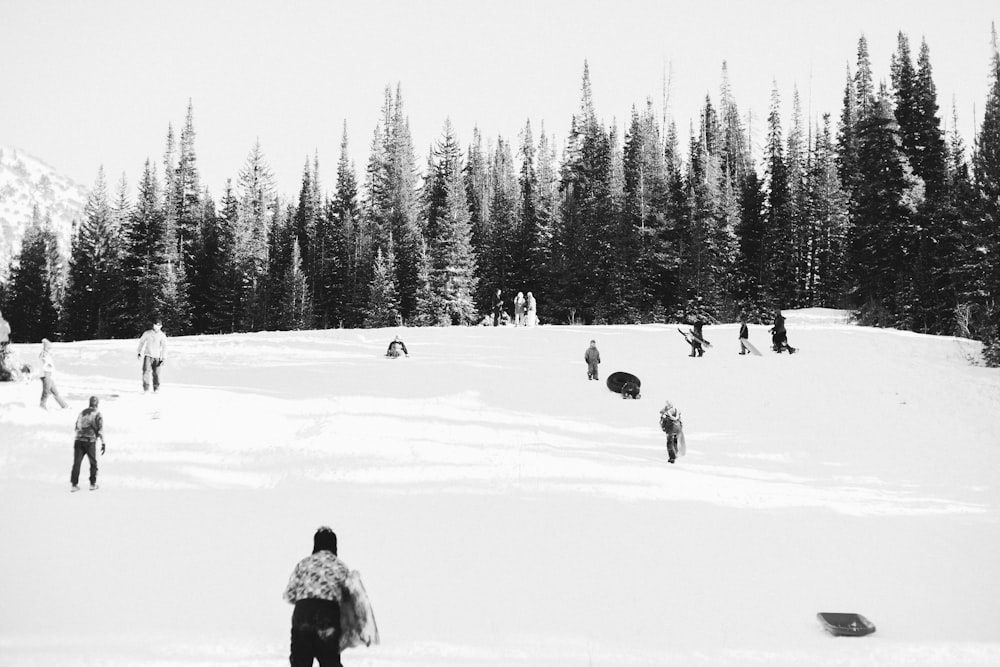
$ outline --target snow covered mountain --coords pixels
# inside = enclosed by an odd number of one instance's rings
[[[24,232],[30,224],[33,208],[37,205],[42,216],[50,215],[58,236],[61,250],[67,255],[73,221],[80,218],[87,198],[87,188],[77,183],[40,159],[15,148],[0,145],[0,267],[8,266],[12,258],[19,251]]]

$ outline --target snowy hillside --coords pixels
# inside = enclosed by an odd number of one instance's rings
[[[40,411],[37,384],[0,384],[0,661],[5,665],[286,665],[290,608],[280,596],[295,563],[309,553],[314,528],[327,523],[339,533],[341,558],[363,574],[384,644],[345,652],[344,665],[400,666],[515,665],[1000,665],[1000,372],[968,364],[978,345],[972,341],[852,326],[837,311],[786,312],[794,356],[767,351],[765,326],[750,327],[762,357],[738,356],[737,324],[705,327],[713,348],[695,360],[674,326],[641,326],[347,330],[171,338],[162,394],[141,395],[134,340],[56,344],[57,381],[72,409]],[[102,395],[109,451],[100,460],[100,490],[69,493],[73,421],[90,394]],[[656,413],[668,397],[683,413],[689,454],[669,465]],[[866,638],[833,638],[815,620],[819,611],[863,613],[879,630]],[[620,369],[642,377],[642,399],[628,402],[606,390],[603,379]],[[601,382],[587,381],[583,352],[593,337],[602,355]],[[406,341],[410,357],[391,361],[381,356],[395,332]],[[14,345],[24,360],[36,361],[39,345]]]
[[[21,239],[31,220],[33,207],[37,205],[42,216],[50,214],[60,242],[60,247],[67,255],[73,221],[81,216],[87,197],[87,189],[73,181],[42,161],[22,151],[0,145],[0,264],[6,264],[19,252]]]

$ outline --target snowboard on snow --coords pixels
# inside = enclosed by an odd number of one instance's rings
[[[762,356],[761,352],[747,339],[740,339],[741,345],[750,352],[753,356]]]
[[[340,639],[340,651],[351,647],[376,645],[380,643],[380,638],[371,603],[363,586],[359,571],[351,571],[343,587],[345,593],[340,604],[340,614],[342,631]]]
[[[852,613],[839,613],[819,612],[816,616],[824,628],[834,636],[863,636],[875,632],[876,628],[869,620],[860,614]]]
[[[712,345],[708,340],[703,338],[696,335],[692,329],[686,332],[678,327],[678,330],[688,343],[691,344],[692,340],[697,342],[701,344],[706,348],[712,347]]]

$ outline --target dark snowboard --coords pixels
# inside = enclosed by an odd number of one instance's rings
[[[860,614],[850,613],[838,613],[820,612],[816,616],[827,631],[836,636],[863,636],[875,632],[876,628],[869,620]]]
[[[640,397],[641,380],[636,376],[630,373],[620,371],[615,372],[608,376],[606,382],[608,389],[613,392],[621,394],[625,398],[631,398],[635,399]]]

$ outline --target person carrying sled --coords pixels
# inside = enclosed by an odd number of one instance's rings
[[[692,348],[691,354],[688,356],[695,357],[702,357],[704,354],[703,344],[704,340],[702,330],[706,323],[699,318],[694,324],[690,335],[687,337],[688,341]]]
[[[389,343],[389,345],[385,356],[391,358],[398,358],[401,353],[408,358],[408,352],[405,345],[398,335]]]
[[[751,354],[748,345],[747,346],[749,335],[746,316],[742,316],[740,319],[741,324],[739,332],[740,350],[739,354],[742,355]]]
[[[599,352],[596,346],[596,340],[591,340],[589,346],[585,352],[584,359],[587,364],[588,370],[587,375],[589,380],[598,380],[598,367],[601,361]]]
[[[74,460],[71,472],[71,491],[75,492],[80,490],[78,485],[82,461],[85,456],[89,459],[89,472],[90,490],[98,490],[97,475],[98,470],[96,448],[97,439],[101,439],[101,448],[100,453],[104,456],[106,445],[103,434],[103,419],[101,414],[98,410],[99,400],[97,396],[90,396],[88,407],[81,412],[76,421],[75,427]]]
[[[780,310],[777,310],[774,320],[774,324],[770,331],[772,335],[772,349],[779,353],[787,349],[790,354],[794,353],[797,349],[790,346],[787,339],[787,332],[785,326],[785,319]]]
[[[160,368],[165,361],[166,345],[166,336],[162,329],[162,322],[158,318],[152,322],[151,328],[144,332],[140,338],[136,357],[142,361],[142,384],[144,392],[148,392],[152,382],[153,393],[159,392],[160,383]]]
[[[342,667],[340,655],[340,641],[343,630],[340,613],[340,604],[345,595],[345,584],[350,574],[349,568],[337,556],[337,537],[334,531],[323,525],[314,533],[314,544],[312,554],[299,562],[293,570],[283,596],[286,601],[294,605],[291,624],[290,661],[291,667],[311,667],[315,658],[321,667]]]
[[[41,372],[42,392],[40,400],[40,407],[47,410],[47,400],[50,393],[55,399],[62,409],[69,407],[59,393],[54,380],[55,364],[52,349],[52,343],[46,338],[42,338],[42,350],[39,355],[41,367]]]
[[[660,412],[660,426],[666,435],[666,441],[668,453],[668,462],[674,464],[679,452],[681,456],[686,452],[683,443],[683,426],[680,413],[674,405],[668,400]]]

